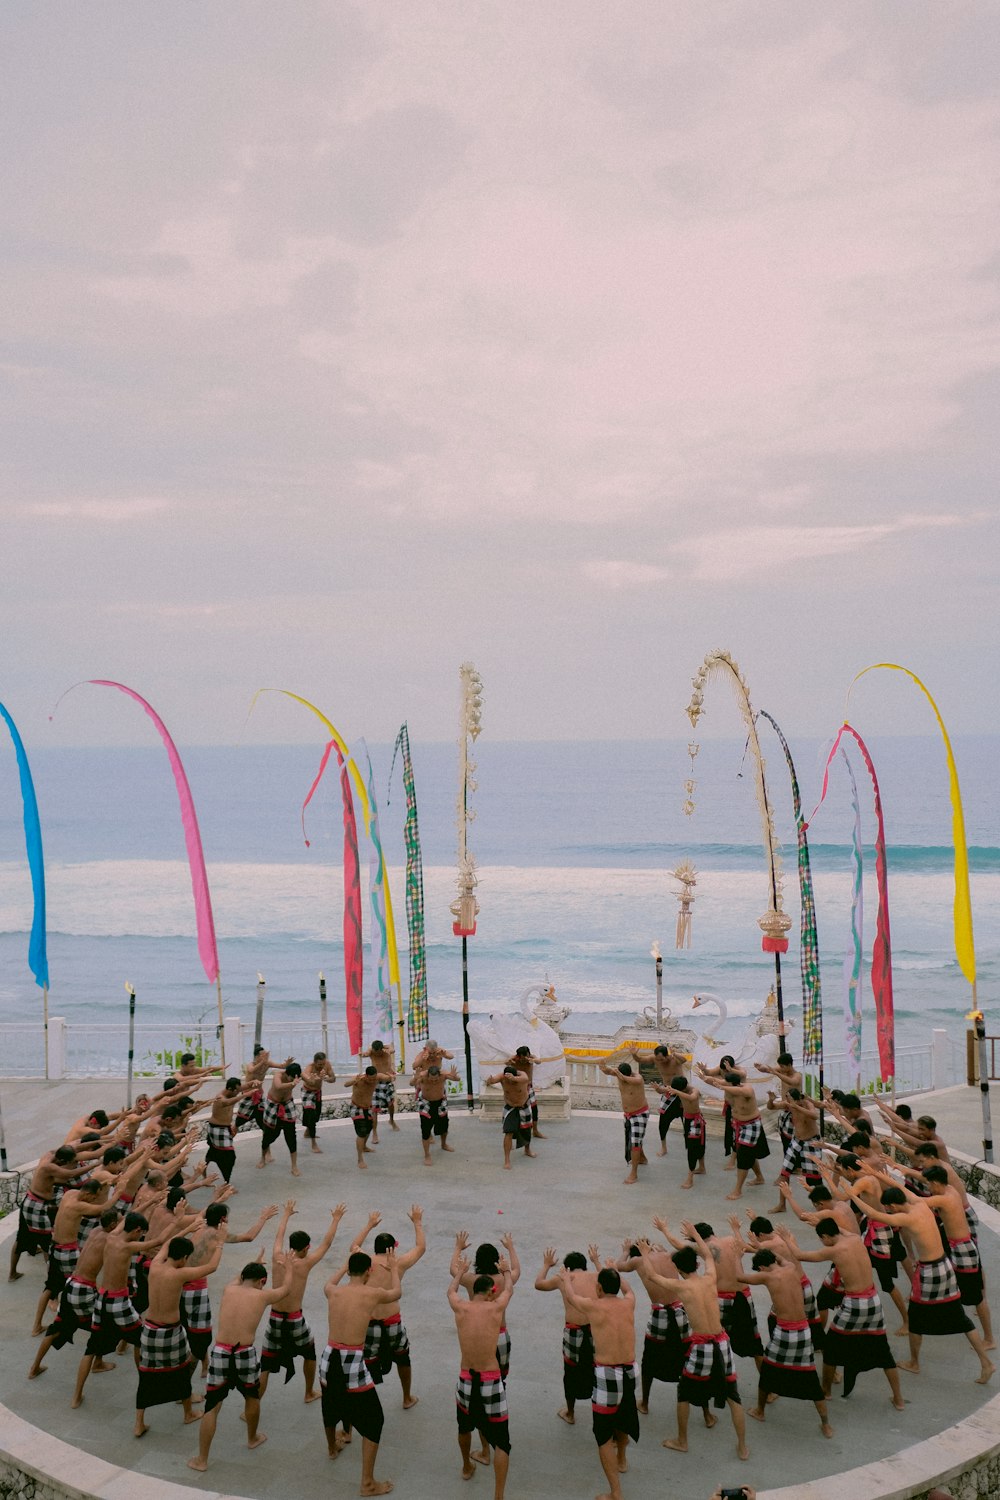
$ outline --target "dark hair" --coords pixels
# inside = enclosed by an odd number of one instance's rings
[[[302,1070],[301,1065],[295,1061],[286,1065],[284,1072],[286,1077],[297,1078],[301,1076]]]
[[[671,1260],[676,1269],[684,1275],[691,1274],[696,1271],[698,1263],[698,1255],[693,1246],[686,1245],[672,1252]]]
[[[932,1142],[925,1142],[914,1148],[913,1155],[928,1159],[939,1160],[940,1156],[939,1150],[936,1144]]]
[[[906,1202],[905,1194],[901,1188],[897,1187],[886,1187],[880,1196],[880,1200],[883,1205],[888,1207],[899,1206],[905,1206]]]
[[[195,1054],[191,1052],[182,1053],[180,1060],[182,1065],[195,1061]]]
[[[111,1207],[103,1211],[99,1218],[99,1227],[107,1231],[113,1229],[117,1224],[119,1220],[119,1213],[117,1207]]]
[[[86,1132],[78,1138],[78,1145],[81,1146],[87,1144],[99,1143],[101,1138],[99,1134],[95,1132]]]
[[[917,1125],[932,1131],[936,1131],[936,1122],[935,1118],[928,1115],[923,1115],[917,1118]]]
[[[163,1091],[170,1091],[178,1087],[179,1081],[175,1076],[168,1076],[163,1082]]]
[[[922,1173],[925,1180],[931,1183],[946,1185],[950,1182],[946,1168],[943,1165],[937,1164],[924,1169]]]
[[[494,1282],[492,1277],[487,1275],[479,1275],[474,1279],[472,1290],[473,1296],[478,1296],[488,1293],[494,1289]]]
[[[850,1092],[845,1092],[842,1097],[840,1103],[844,1109],[860,1110],[861,1106],[859,1097],[855,1094]]]
[[[372,1042],[370,1050],[376,1052],[380,1052],[385,1050],[383,1042],[379,1039]]]
[[[217,1228],[219,1224],[227,1220],[229,1216],[229,1209],[227,1204],[222,1202],[213,1202],[208,1205],[204,1212],[206,1225],[211,1228]]]
[[[241,1281],[258,1281],[267,1279],[267,1268],[262,1264],[255,1261],[244,1266],[241,1272]]]
[[[672,1079],[671,1087],[677,1090],[686,1091],[688,1087],[688,1081],[684,1076],[678,1075]]]
[[[441,1070],[439,1066],[435,1065],[429,1065],[427,1071],[428,1077],[439,1077],[441,1074]]]
[[[77,1158],[77,1153],[75,1148],[66,1145],[62,1145],[56,1149],[53,1155],[53,1163],[60,1166],[68,1166],[74,1164]]]
[[[606,1295],[617,1295],[620,1289],[621,1281],[618,1271],[610,1267],[604,1267],[597,1274],[598,1285]]]
[[[803,1096],[802,1091],[795,1087],[788,1089],[788,1097],[792,1100],[798,1102],[802,1100]]]
[[[820,1203],[824,1203],[832,1201],[832,1195],[831,1191],[827,1185],[820,1183],[813,1188],[808,1194],[809,1199],[814,1205],[818,1207]]]
[[[124,1147],[117,1145],[109,1147],[103,1154],[102,1161],[104,1166],[112,1165],[120,1161],[125,1160],[128,1154]]]
[[[87,1123],[94,1122],[102,1129],[107,1126],[109,1122],[109,1118],[106,1112],[102,1109],[96,1109],[91,1112],[87,1118]]]
[[[774,1228],[771,1220],[763,1216],[757,1216],[750,1221],[749,1227],[751,1232],[759,1237],[762,1234],[770,1234],[774,1232]]]
[[[173,1211],[179,1203],[186,1200],[186,1193],[183,1187],[170,1187],[167,1193],[166,1200],[166,1207],[168,1211]]]
[[[500,1254],[497,1248],[491,1243],[485,1242],[476,1248],[474,1257],[473,1268],[477,1273],[488,1272],[491,1268],[495,1271],[499,1264]]]
[[[76,1190],[81,1193],[90,1196],[104,1187],[104,1184],[97,1179],[90,1178],[76,1184]]]
[[[148,1229],[148,1220],[143,1214],[133,1211],[126,1214],[124,1221],[124,1228],[126,1235],[137,1230],[144,1232]]]
[[[763,1249],[756,1252],[752,1257],[751,1263],[753,1271],[758,1271],[763,1268],[767,1268],[777,1264],[777,1257],[774,1252],[768,1249]]]
[[[825,1217],[817,1222],[815,1228],[817,1235],[821,1238],[838,1237],[841,1231],[836,1219],[832,1217]]]
[[[626,1062],[618,1064],[618,1071],[628,1076],[632,1075],[632,1069],[630,1064]]]
[[[700,1238],[706,1241],[714,1236],[714,1231],[713,1227],[704,1221],[694,1223],[694,1228]]]
[[[580,1252],[574,1251],[568,1253],[564,1258],[563,1264],[565,1268],[571,1271],[585,1271],[587,1267],[587,1262],[585,1256]]]
[[[743,1081],[738,1073],[727,1071],[723,1076],[726,1083],[732,1087],[739,1087]]]
[[[348,1272],[351,1277],[361,1276],[370,1270],[372,1262],[370,1256],[360,1250],[351,1254],[348,1261]]]
[[[629,1246],[628,1253],[629,1258],[634,1259],[640,1259],[642,1253],[638,1246],[634,1243]]]
[[[842,1090],[834,1088],[830,1092],[831,1099],[838,1104],[842,1104],[846,1096]]]
[[[255,1043],[253,1049],[254,1058],[258,1056],[265,1051],[263,1044],[259,1043]]]
[[[313,1060],[314,1063],[327,1061],[327,1054],[322,1051],[314,1053]]]
[[[156,1139],[156,1145],[157,1149],[165,1149],[176,1144],[176,1137],[170,1130],[160,1131]]]
[[[395,1248],[397,1241],[393,1235],[383,1232],[376,1236],[374,1242],[374,1250],[376,1254],[379,1254]]]
[[[654,1056],[669,1056],[670,1050],[668,1047],[662,1044],[659,1044],[654,1047]]]
[[[176,1236],[170,1240],[168,1247],[168,1258],[172,1260],[180,1260],[189,1257],[195,1251],[192,1241],[185,1236]]]
[[[855,1152],[860,1149],[864,1150],[870,1148],[871,1144],[870,1138],[863,1131],[856,1131],[846,1138],[844,1145],[848,1151]]]
[[[523,1045],[516,1048],[515,1055],[519,1057],[525,1057],[530,1056],[530,1047]]]
[[[377,1068],[373,1065],[369,1064],[365,1069],[365,1076],[368,1077],[377,1076]]]
[[[895,1112],[899,1118],[905,1121],[912,1121],[912,1110],[910,1106],[904,1103],[901,1103],[896,1106]]]
[[[836,1161],[836,1166],[843,1171],[860,1172],[862,1169],[862,1164],[859,1158],[851,1152],[846,1151],[838,1154]]]
[[[856,1133],[861,1133],[871,1138],[875,1133],[874,1127],[871,1121],[866,1115],[863,1115],[853,1122]]]
[[[226,1079],[225,1087],[227,1091],[232,1089],[241,1087],[241,1079],[238,1077],[230,1077]]]
[[[170,1103],[161,1113],[161,1120],[175,1120],[180,1118],[183,1112],[179,1103]]]
[[[794,1064],[794,1059],[792,1054],[786,1051],[782,1051],[777,1058],[777,1064],[781,1066],[790,1066]]]
[[[307,1249],[311,1242],[311,1238],[308,1232],[301,1230],[296,1230],[291,1233],[288,1240],[289,1248],[294,1251],[303,1250]]]
[[[720,1067],[724,1067],[728,1064],[730,1068],[735,1067],[735,1059],[732,1055],[726,1054],[720,1058]]]

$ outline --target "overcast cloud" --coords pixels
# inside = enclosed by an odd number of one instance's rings
[[[1000,224],[998,214],[1000,12],[995,5],[909,1],[821,6],[586,0],[364,0],[355,4],[220,0],[211,5],[51,2],[0,13],[3,217],[0,691],[29,744],[147,738],[126,701],[78,694],[47,724],[54,698],[79,677],[118,677],[151,699],[182,742],[237,739],[254,689],[277,684],[315,698],[351,737],[390,738],[405,717],[414,739],[448,739],[457,729],[457,666],[471,656],[486,681],[485,732],[500,738],[682,736],[690,677],[708,649],[725,645],[790,735],[834,730],[852,673],[873,660],[898,659],[926,678],[954,732],[996,729]],[[865,684],[858,722],[877,729],[932,730],[922,700],[889,677]],[[313,734],[285,699],[269,698],[254,713],[249,737],[288,740]],[[735,712],[723,699],[704,727],[735,733]]]

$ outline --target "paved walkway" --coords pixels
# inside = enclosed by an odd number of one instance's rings
[[[545,1244],[555,1244],[561,1254],[594,1240],[611,1255],[625,1237],[649,1231],[652,1215],[705,1218],[722,1229],[733,1206],[724,1200],[734,1178],[719,1171],[719,1142],[710,1142],[710,1174],[691,1194],[678,1190],[683,1165],[675,1126],[670,1157],[652,1160],[636,1187],[625,1187],[620,1116],[581,1114],[549,1128],[536,1161],[517,1159],[512,1172],[503,1172],[497,1126],[463,1116],[453,1117],[454,1152],[422,1168],[415,1118],[404,1118],[398,1134],[386,1132],[367,1173],[356,1170],[351,1126],[342,1121],[320,1128],[324,1155],[302,1157],[302,1178],[292,1181],[282,1155],[268,1171],[254,1171],[255,1141],[241,1138],[231,1219],[237,1229],[253,1220],[262,1204],[295,1195],[301,1207],[295,1223],[319,1237],[333,1202],[347,1200],[348,1211],[336,1250],[341,1253],[374,1207],[405,1247],[411,1240],[405,1209],[416,1199],[424,1208],[430,1249],[405,1282],[404,1313],[413,1344],[415,1409],[403,1412],[395,1375],[382,1388],[387,1421],[376,1471],[412,1500],[446,1500],[493,1493],[486,1473],[467,1485],[461,1481],[454,1417],[457,1347],[445,1293],[454,1233],[467,1227],[474,1245],[512,1230],[525,1268],[508,1317],[514,1347],[510,1388],[512,1455],[508,1496],[578,1500],[604,1488],[585,1408],[575,1430],[556,1419],[561,1392],[561,1298],[532,1289]],[[339,1495],[358,1493],[359,1445],[332,1464],[326,1459],[319,1408],[303,1404],[301,1378],[284,1387],[273,1381],[261,1421],[270,1441],[252,1454],[245,1447],[235,1398],[223,1410],[209,1472],[201,1481],[185,1465],[195,1446],[196,1430],[182,1427],[178,1407],[153,1409],[150,1434],[140,1442],[131,1437],[136,1377],[126,1360],[115,1373],[91,1378],[82,1409],[68,1407],[79,1349],[51,1354],[46,1374],[30,1385],[24,1378],[35,1347],[27,1332],[41,1282],[39,1267],[26,1262],[22,1281],[3,1285],[0,1319],[5,1355],[0,1368],[0,1402],[68,1442],[148,1476],[235,1495],[281,1500],[321,1484]],[[812,1405],[782,1401],[769,1410],[766,1428],[750,1421],[751,1462],[738,1463],[727,1414],[710,1434],[692,1420],[690,1454],[665,1452],[660,1439],[674,1431],[673,1388],[657,1384],[624,1487],[627,1498],[667,1492],[673,1500],[705,1500],[717,1483],[766,1489],[800,1483],[883,1457],[953,1425],[996,1391],[973,1384],[978,1365],[964,1338],[937,1340],[928,1351],[928,1374],[902,1377],[911,1405],[896,1414],[881,1374],[863,1376],[851,1401],[832,1401],[833,1440],[823,1441]],[[50,1086],[47,1114],[61,1121],[108,1097],[106,1088],[75,1086]],[[307,1291],[306,1315],[321,1338],[326,1320],[320,1273]],[[252,1256],[254,1246],[230,1246],[214,1292]],[[747,1193],[740,1207],[759,1212],[775,1199],[770,1187]],[[990,1279],[1000,1277],[1000,1244],[987,1235],[984,1254]],[[748,1405],[756,1387],[752,1361],[739,1360],[740,1386]],[[644,1322],[648,1302],[639,1288],[638,1322]]]

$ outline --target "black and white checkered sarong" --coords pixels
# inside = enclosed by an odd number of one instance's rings
[[[564,1363],[574,1365],[581,1363],[581,1359],[588,1357],[592,1362],[593,1348],[590,1324],[579,1325],[565,1324],[562,1339],[562,1352]]]
[[[139,1350],[139,1373],[161,1373],[181,1368],[190,1364],[190,1351],[185,1328],[180,1323],[164,1325],[143,1321]]]
[[[373,1097],[373,1108],[377,1110],[388,1110],[390,1104],[395,1100],[395,1083],[391,1080],[377,1083]]]
[[[208,1124],[206,1138],[206,1143],[209,1150],[225,1152],[234,1150],[232,1130],[229,1125],[213,1123]]]
[[[648,1108],[624,1114],[624,1124],[626,1148],[626,1159],[630,1160],[633,1152],[642,1148],[649,1119],[649,1112]]]
[[[295,1101],[279,1102],[269,1097],[263,1101],[262,1110],[262,1119],[264,1128],[270,1130],[280,1129],[283,1124],[294,1124],[298,1118]]]
[[[471,1412],[478,1381],[478,1393],[486,1420],[492,1422],[508,1421],[509,1415],[506,1391],[500,1371],[476,1372],[462,1369],[456,1387],[456,1401],[460,1410],[467,1415]]]
[[[229,1345],[216,1342],[211,1348],[205,1394],[205,1412],[210,1411],[226,1399],[230,1390],[236,1389],[247,1400],[259,1397],[260,1363],[255,1345]]]
[[[780,1175],[788,1177],[801,1171],[808,1177],[819,1177],[813,1164],[807,1161],[806,1157],[817,1157],[821,1152],[822,1144],[818,1136],[805,1141],[793,1137],[785,1152]]]
[[[731,1400],[739,1405],[740,1399],[732,1350],[728,1336],[724,1333],[717,1335],[692,1335],[677,1391],[677,1400],[704,1407],[711,1403],[720,1408]]]
[[[320,1359],[319,1378],[321,1385],[327,1385],[330,1374],[331,1359],[337,1355],[347,1394],[361,1394],[374,1388],[374,1382],[365,1360],[363,1346],[347,1346],[327,1344]]]

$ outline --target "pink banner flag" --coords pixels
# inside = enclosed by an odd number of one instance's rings
[[[219,962],[213,914],[200,832],[191,791],[179,753],[165,725],[153,708],[141,695],[123,684],[111,680],[91,679],[90,685],[107,686],[122,692],[139,704],[153,722],[165,746],[173,773],[180,805],[182,823],[188,856],[196,914],[198,950],[205,972],[211,983],[219,978]]]
[[[337,750],[343,806],[344,843],[344,905],[343,926],[346,1010],[349,1046],[351,1054],[360,1054],[363,1043],[363,966],[362,899],[360,881],[360,864],[356,821],[348,768],[339,746],[332,739],[326,746],[316,775],[303,803],[302,812],[303,837],[308,848],[310,843],[305,831],[305,810],[317,789],[326,769],[333,749]]]

